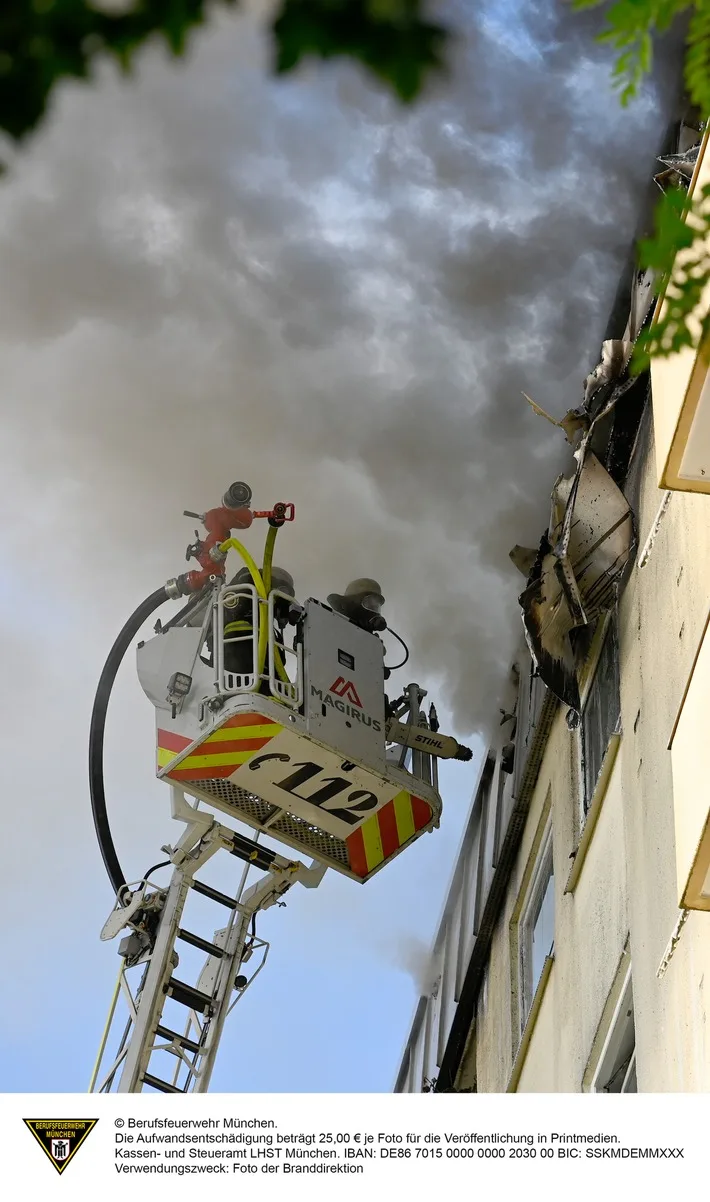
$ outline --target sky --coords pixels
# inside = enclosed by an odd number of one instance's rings
[[[115,946],[97,942],[112,901],[91,824],[86,766],[89,717],[100,669],[117,632],[141,599],[181,570],[194,525],[181,511],[213,507],[234,478],[250,481],[258,508],[293,500],[298,518],[279,535],[277,559],[295,576],[298,597],[325,596],[360,575],[381,581],[390,622],[411,643],[411,676],[428,688],[444,722],[478,751],[476,764],[445,766],[443,824],[363,888],[330,872],[317,892],[291,890],[287,907],[264,914],[259,932],[273,942],[266,969],[229,1021],[213,1082],[214,1090],[340,1092],[391,1090],[507,664],[519,637],[518,578],[507,557],[513,543],[536,543],[546,524],[551,484],[567,461],[562,436],[528,409],[523,390],[555,415],[582,401],[582,379],[594,364],[664,125],[669,82],[663,75],[623,112],[609,84],[609,59],[592,41],[599,19],[546,1],[511,3],[447,4],[440,11],[457,32],[448,75],[407,111],[351,64],[310,65],[285,80],[272,78],[261,4],[214,16],[182,65],[152,46],[129,81],[104,66],[92,83],[61,86],[42,130],[16,151],[0,187],[0,390],[6,523],[0,590],[6,847],[13,849],[2,876],[3,952],[23,990],[3,993],[3,1089],[68,1091],[86,1088],[116,973]],[[108,803],[120,859],[133,880],[175,839],[167,789],[153,778],[153,720],[128,656],[109,712],[106,765]],[[256,552],[265,531],[253,530],[244,541]]]

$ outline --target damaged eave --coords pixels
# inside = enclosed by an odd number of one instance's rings
[[[573,630],[594,624],[603,614],[614,607],[625,574],[636,550],[635,521],[626,497],[598,456],[611,454],[611,430],[623,431],[623,422],[618,422],[617,406],[634,387],[646,389],[645,382],[632,378],[611,384],[610,395],[587,424],[575,452],[576,468],[572,474],[559,476],[552,491],[550,523],[530,569],[531,551],[517,546],[510,555],[516,565],[526,573],[527,587],[519,598],[527,642],[540,677],[555,696],[576,711],[580,703],[574,652],[570,636]],[[616,364],[623,367],[623,360],[616,356]],[[576,428],[584,429],[581,421]]]
[[[562,516],[550,528],[528,586],[519,598],[528,645],[541,678],[554,695],[575,710],[579,710],[579,693],[570,634],[576,628],[591,624],[615,604],[618,587],[636,547],[632,512],[622,493],[595,455],[580,453],[577,471],[571,478],[559,477],[552,494],[553,517],[562,507]]]
[[[541,680],[559,700],[578,712],[580,703],[572,631],[592,625],[614,607],[637,545],[633,512],[621,488],[628,471],[635,439],[649,394],[648,375],[631,376],[630,365],[636,340],[651,316],[657,284],[652,271],[633,271],[626,325],[620,337],[608,338],[602,343],[599,365],[583,380],[583,404],[556,420],[524,393],[534,412],[562,430],[574,450],[575,470],[558,478],[552,490],[550,524],[536,552],[518,545],[511,553],[512,561],[526,577],[526,587],[519,599],[527,643]]]

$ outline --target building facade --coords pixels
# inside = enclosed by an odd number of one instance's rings
[[[650,375],[629,375],[630,353],[639,330],[665,304],[648,275],[632,279],[627,325],[604,343],[600,365],[587,381],[584,404],[560,423],[576,452],[573,474],[554,487],[550,526],[537,552],[518,548],[511,555],[527,579],[520,601],[526,635],[511,671],[499,733],[483,767],[432,954],[427,989],[418,1004],[394,1089],[398,1092],[688,1092],[710,1090],[710,762],[710,383],[708,360],[692,349],[653,364]],[[710,180],[710,155],[698,131],[681,127],[677,149],[693,196]]]

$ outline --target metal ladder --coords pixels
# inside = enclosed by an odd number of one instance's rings
[[[189,805],[180,791],[172,788],[172,816],[188,825],[177,846],[164,848],[175,868],[167,890],[149,885],[146,880],[122,890],[100,936],[103,940],[112,939],[123,929],[130,931],[118,947],[122,961],[89,1092],[141,1092],[145,1086],[163,1093],[207,1092],[226,1018],[264,964],[269,945],[249,931],[256,913],[275,905],[297,880],[309,888],[317,887],[327,868],[315,861],[309,866],[290,860],[217,822],[212,816]],[[195,878],[195,874],[218,850],[225,850],[246,864],[235,898]],[[228,912],[227,925],[207,939],[183,927],[181,920],[191,890]],[[179,942],[205,952],[207,959],[194,985],[176,977]],[[120,995],[127,1002],[129,1016],[109,1069],[99,1078]],[[161,1021],[168,997],[187,1011],[183,1032],[176,1031]],[[152,1061],[155,1052],[174,1057],[172,1079],[156,1075]],[[258,968],[248,977],[238,975],[241,966],[256,953],[262,953]],[[250,866],[263,870],[264,875],[246,891],[244,886]],[[143,977],[134,991],[126,974],[143,964]]]

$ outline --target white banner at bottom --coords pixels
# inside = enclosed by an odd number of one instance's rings
[[[5,1095],[1,1096],[4,1188],[7,1197],[54,1196],[55,1191],[70,1191],[72,1199],[163,1199],[193,1196],[196,1185],[204,1198],[227,1199],[245,1187],[261,1200],[282,1198],[285,1185],[291,1197],[340,1196],[390,1197],[399,1190],[494,1190],[506,1197],[523,1185],[536,1189],[550,1185],[573,1190],[575,1199],[597,1199],[610,1183],[656,1194],[668,1189],[694,1188],[706,1175],[710,1103],[706,1095],[216,1095],[182,1097],[150,1095]]]

